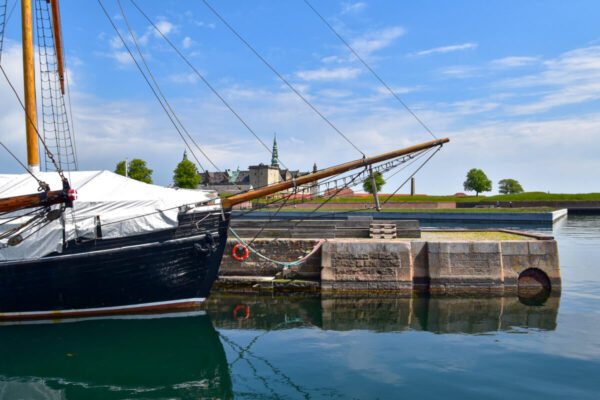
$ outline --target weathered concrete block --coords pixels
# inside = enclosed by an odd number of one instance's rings
[[[439,250],[436,252],[443,253],[456,253],[465,254],[469,253],[470,249],[470,242],[461,242],[455,241],[457,242],[439,242]]]
[[[428,243],[428,265],[431,288],[446,291],[455,289],[474,288],[486,289],[501,286],[503,281],[502,260],[499,242],[460,242],[436,242],[439,244],[433,247],[437,252],[431,252],[433,242]]]
[[[504,256],[509,255],[529,255],[529,241],[503,241],[499,244],[501,244],[501,251]]]
[[[502,248],[503,270],[505,278],[505,287],[517,287],[519,275],[529,268],[535,268],[544,272],[548,277],[554,290],[559,290],[561,285],[560,269],[557,245],[556,240],[540,240],[536,241],[516,242],[502,242]]]
[[[471,242],[471,251],[474,253],[501,253],[500,242],[492,242],[486,241],[484,242]]]
[[[553,254],[555,251],[556,241],[552,240],[538,240],[534,241],[528,241],[529,247],[529,253],[533,255],[546,255]]]
[[[413,263],[413,280],[421,280],[429,278],[428,257],[428,243],[424,241],[413,241],[411,244],[411,255]]]
[[[413,268],[410,242],[384,240],[360,239],[334,239],[327,242],[323,247],[323,253],[321,277],[322,282],[326,283],[323,288],[354,290],[385,289],[394,289],[412,287]]]

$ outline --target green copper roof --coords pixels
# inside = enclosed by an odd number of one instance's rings
[[[276,135],[275,133],[274,139],[272,152],[272,156],[271,165],[274,166],[279,165],[278,153],[276,137]]]

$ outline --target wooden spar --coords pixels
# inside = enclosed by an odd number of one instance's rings
[[[25,113],[26,133],[28,164],[29,169],[33,172],[39,171],[39,165],[37,129],[36,101],[34,67],[32,25],[31,0],[21,0],[22,12],[22,36],[23,58],[24,84]]]
[[[54,41],[59,79],[61,87],[61,91],[64,96],[65,93],[64,72],[63,57],[62,42],[62,38],[60,26],[60,17],[58,0],[50,0],[52,16],[52,22]]]
[[[45,192],[26,195],[12,197],[10,198],[0,199],[0,212],[8,212],[26,208],[30,208],[68,202],[69,201],[62,190],[58,190],[56,191],[50,191],[46,194]]]
[[[222,199],[222,204],[223,208],[228,208],[240,203],[262,197],[274,193],[335,175],[377,163],[437,146],[441,146],[445,143],[449,142],[449,138],[445,138],[428,142],[402,149],[386,153],[376,156],[353,161],[310,174],[298,177],[294,180],[288,180],[281,182],[259,189]]]

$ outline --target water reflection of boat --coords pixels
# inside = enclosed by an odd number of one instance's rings
[[[396,332],[409,330],[428,331],[439,334],[454,333],[474,334],[498,331],[512,331],[522,329],[556,330],[560,297],[552,296],[548,298],[541,304],[526,304],[517,297],[478,297],[474,298],[454,297],[424,298],[402,297],[369,297],[371,298],[304,296],[274,296],[225,295],[218,292],[205,305],[217,328],[232,329],[272,330],[283,329],[304,324],[316,326],[322,329],[339,331],[354,330],[368,330],[380,332]],[[249,313],[248,318],[240,318],[233,313],[235,307],[241,304],[248,307]]]
[[[233,397],[225,352],[219,338],[207,314],[172,318],[116,319],[98,320],[56,324],[36,324],[5,326],[0,327],[0,390],[6,398],[40,398],[40,394],[45,394],[47,398],[100,398],[105,399],[120,398],[218,398],[225,399]]]

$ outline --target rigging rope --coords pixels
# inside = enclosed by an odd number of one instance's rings
[[[39,184],[39,187],[43,187],[46,184],[38,178],[20,161],[11,150],[6,147],[1,141],[0,144],[17,162],[18,162]]]
[[[132,40],[143,63],[158,92],[171,113],[181,128],[196,147],[209,162],[211,164],[218,169],[216,165],[198,145],[182,123],[168,101],[151,71],[141,50],[122,7],[120,0],[117,1],[122,15]],[[192,150],[192,154],[200,166],[202,170],[207,171],[200,162]]]
[[[3,46],[4,38],[5,34],[5,30],[7,19],[7,10],[8,0],[4,0],[4,3],[0,2],[0,62],[1,62]]]
[[[202,166],[195,154],[192,148],[188,143],[171,115],[161,100],[161,99],[136,59],[110,16],[101,1],[102,0],[97,0],[97,1],[111,25],[115,31],[133,61],[152,92],[171,122],[183,141],[185,145],[190,151],[198,163]]]
[[[14,86],[8,77],[2,65],[0,63],[0,69],[3,75],[17,99],[22,108],[25,113],[27,120],[33,127],[38,139],[42,144],[47,155],[53,164],[57,172],[61,178],[62,182],[68,182],[63,173],[62,169],[58,165],[53,155],[50,151],[45,141],[40,134],[36,126],[36,125],[27,111],[19,95]]]
[[[134,0],[130,0],[133,5],[137,8],[140,13],[151,25],[157,32],[170,46],[178,55],[192,70],[203,82],[219,99],[257,140],[271,155],[272,151],[248,124],[207,80],[193,65],[183,53],[175,46],[138,5]],[[290,169],[280,160],[279,159],[281,165],[285,168]]]
[[[280,80],[284,83],[303,101],[333,129],[360,153],[363,157],[367,156],[325,116],[304,96],[271,65],[265,58],[260,55],[257,50],[248,43],[225,19],[205,0],[201,0],[213,13],[219,19],[264,63],[273,73],[277,75]]]
[[[39,77],[40,83],[42,122],[44,138],[49,147],[55,151],[60,168],[69,171],[78,169],[78,163],[75,153],[69,119],[61,87],[58,66],[59,61],[56,48],[49,3],[44,0],[36,0],[35,5],[36,22],[40,71]],[[46,170],[48,171],[48,156],[45,157]]]
[[[261,258],[279,265],[286,266],[294,266],[299,265],[303,263],[319,249],[325,241],[324,239],[319,240],[319,241],[307,255],[296,261],[292,262],[284,262],[272,259],[262,254],[247,243],[230,227],[228,228],[236,238],[239,241],[245,246],[252,252]]]
[[[304,0],[305,3],[321,20],[342,42],[356,57],[391,94],[420,124],[433,138],[438,139],[430,129],[411,109],[391,88],[359,54],[354,49],[333,27],[311,4],[308,0]]]

